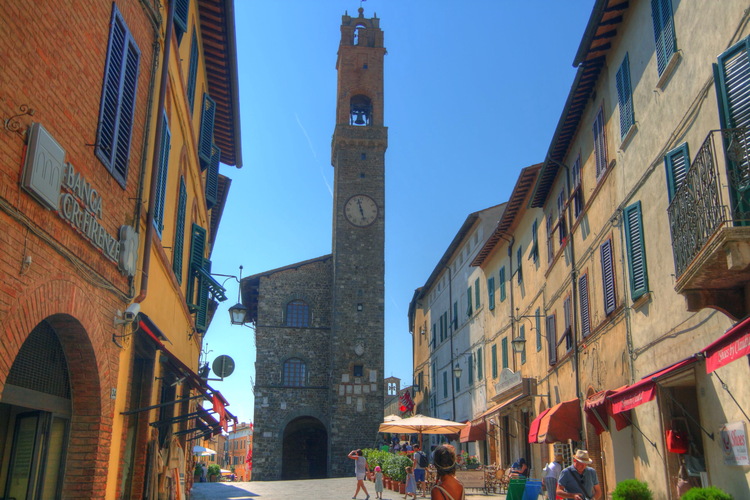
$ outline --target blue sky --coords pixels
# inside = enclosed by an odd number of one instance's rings
[[[411,384],[412,362],[407,312],[414,290],[423,285],[468,214],[507,201],[521,168],[543,161],[575,74],[572,64],[594,1],[513,0],[368,0],[362,3],[366,18],[378,14],[385,37],[385,123],[390,133],[386,160],[386,279],[385,376],[401,377],[403,385]],[[359,0],[235,0],[239,68],[243,169],[221,165],[221,173],[233,179],[212,258],[215,273],[238,274],[240,264],[246,276],[331,253],[331,233],[333,169],[330,163],[330,147],[334,126],[337,75],[335,68],[342,14],[357,15]],[[230,401],[229,410],[245,422],[253,420],[254,334],[248,327],[230,326],[226,309],[237,301],[237,283],[226,281],[228,300],[221,305],[206,336],[207,361],[225,353],[235,358],[236,372],[223,381],[210,382]]]

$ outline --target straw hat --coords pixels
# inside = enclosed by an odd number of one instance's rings
[[[590,464],[594,461],[589,457],[589,454],[587,450],[579,450],[581,449],[577,450],[575,456],[573,457],[575,461],[586,464]]]

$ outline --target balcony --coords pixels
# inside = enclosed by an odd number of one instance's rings
[[[677,191],[668,209],[676,276],[675,290],[686,298],[688,310],[697,311],[707,307],[718,309],[737,320],[748,314],[746,290],[750,277],[750,128],[711,131],[693,160],[681,186]]]

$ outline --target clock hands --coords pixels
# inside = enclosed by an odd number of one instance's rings
[[[363,219],[365,218],[364,210],[363,210],[361,198],[360,200],[359,198],[356,200],[359,208],[360,213]]]

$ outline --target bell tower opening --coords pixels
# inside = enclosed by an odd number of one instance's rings
[[[350,101],[350,125],[357,126],[368,126],[371,124],[372,104],[370,98],[361,94],[359,94],[352,97]]]

